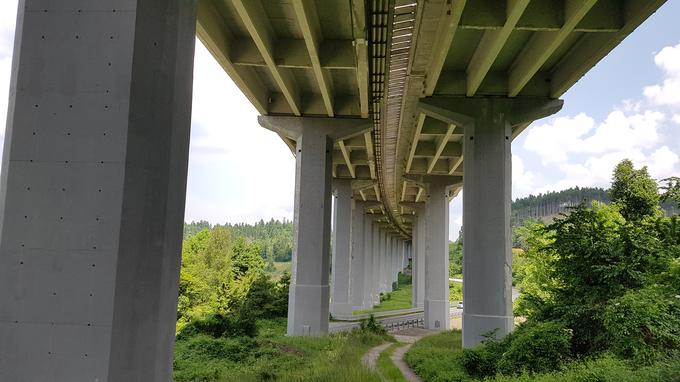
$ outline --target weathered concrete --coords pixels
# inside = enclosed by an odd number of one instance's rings
[[[295,117],[259,116],[258,121],[263,127],[287,136],[296,141],[296,172],[294,210],[293,252],[288,314],[288,335],[319,335],[328,333],[329,309],[329,253],[330,241],[332,154],[333,140],[364,133],[370,129],[370,123],[367,119],[349,118],[342,119]]]
[[[379,304],[380,300],[381,284],[380,274],[381,274],[380,240],[380,229],[376,223],[373,222],[371,223],[372,227],[372,256],[373,260],[372,283],[371,283],[373,292],[372,295],[372,299],[373,305]]]
[[[353,308],[350,299],[350,284],[352,239],[353,241],[352,226],[352,211],[353,207],[351,181],[348,179],[336,179],[332,181],[334,191],[333,198],[334,202],[333,217],[333,226],[334,230],[333,241],[333,249],[331,271],[332,283],[330,311],[332,315],[336,315],[340,316],[351,315]]]
[[[193,54],[195,39],[195,3],[157,0],[127,1],[115,9],[100,2],[67,1],[50,2],[25,0],[20,2],[16,35],[0,195],[0,381],[170,381],[171,377],[190,130]]]
[[[512,126],[550,115],[561,108],[563,101],[542,99],[476,98],[461,98],[456,100],[430,99],[426,103],[436,112],[440,112],[453,123],[464,127],[464,169],[463,220],[465,244],[464,249],[464,290],[463,347],[473,347],[482,340],[481,334],[495,330],[499,337],[503,337],[513,329],[511,293],[511,243],[510,220],[511,184],[511,148]]]
[[[363,273],[364,277],[363,288],[364,290],[363,295],[362,308],[367,309],[373,306],[375,292],[374,277],[375,279],[374,268],[374,256],[375,254],[373,248],[373,226],[372,219],[366,215],[362,213],[364,230],[363,239],[364,269]]]
[[[426,228],[425,259],[425,299],[424,304],[425,328],[435,330],[449,330],[449,313],[450,309],[448,280],[449,276],[448,229],[449,225],[448,188],[451,184],[447,177],[443,177],[432,181],[429,186],[428,197],[425,209]]]
[[[364,228],[364,224],[365,216],[363,211],[362,202],[353,202],[351,222],[351,251],[350,256],[351,260],[350,269],[350,302],[353,309],[362,309],[364,306],[364,295],[368,293],[364,283],[364,273],[368,270],[365,263]]]
[[[412,262],[414,266],[413,295],[413,307],[424,307],[425,293],[425,261],[426,253],[425,249],[426,239],[426,230],[425,205],[416,206],[416,216],[414,222],[413,238],[414,258]]]

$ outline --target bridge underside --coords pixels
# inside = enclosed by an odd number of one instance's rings
[[[411,263],[415,307],[423,307],[426,328],[448,329],[448,202],[464,189],[464,346],[477,345],[483,333],[496,328],[501,336],[512,330],[510,233],[511,141],[532,121],[560,110],[559,97],[665,2],[660,0],[431,0],[292,0],[131,0],[115,9],[100,2],[24,0],[19,11],[0,193],[0,381],[170,381],[189,143],[192,59],[196,35],[260,113],[259,124],[279,134],[296,158],[294,254],[288,329],[290,335],[326,334],[329,314],[344,315],[378,302],[379,294],[396,288],[397,274]],[[337,206],[331,217],[331,194]],[[328,253],[332,235],[334,254]],[[335,236],[329,233],[334,218]]]

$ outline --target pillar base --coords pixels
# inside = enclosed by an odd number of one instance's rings
[[[446,331],[450,329],[450,302],[447,300],[427,300],[426,298],[424,305],[424,324],[426,329]]]
[[[329,297],[329,286],[325,285],[290,285],[291,291],[289,302],[289,309],[287,335],[292,336],[316,336],[328,334],[329,320],[328,303]]]
[[[511,332],[514,326],[514,321],[512,316],[492,316],[469,314],[464,313],[462,322],[463,328],[463,348],[470,348],[476,346],[481,343],[485,338],[481,335],[495,331],[496,338],[502,338]]]

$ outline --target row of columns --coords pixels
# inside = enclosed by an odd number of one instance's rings
[[[191,116],[192,56],[195,40],[196,1],[133,0],[123,11],[102,10],[99,3],[51,2],[49,9],[27,0],[19,10],[0,186],[0,381],[171,381]],[[495,329],[501,337],[512,329],[510,231],[510,143],[512,128],[556,112],[562,103],[543,98],[424,98],[418,108],[429,115],[464,128],[464,287],[463,346],[474,346],[482,334]],[[294,246],[288,316],[288,335],[315,335],[328,333],[330,296],[331,174],[333,142],[370,131],[372,121],[356,118],[260,117],[260,124],[296,141],[296,170],[294,212]],[[349,253],[348,259],[335,258],[336,274],[343,268],[348,281],[334,274],[333,285],[344,288],[333,300],[352,308],[378,303],[379,293],[391,290],[404,263],[403,243],[361,213],[361,203],[349,201],[335,216],[350,222],[342,242],[336,236],[334,248]],[[448,233],[447,183],[424,178],[430,197],[417,215],[411,248],[414,277],[414,304],[425,309],[426,327],[448,329]]]
[[[407,241],[400,236],[392,234],[376,223],[371,215],[365,213],[365,209],[371,202],[356,201],[352,199],[352,181],[348,179],[335,179],[333,183],[334,194],[333,225],[334,229],[331,274],[331,295],[330,314],[336,317],[350,317],[354,310],[367,309],[380,302],[380,294],[391,292],[398,287],[398,274],[408,266]]]

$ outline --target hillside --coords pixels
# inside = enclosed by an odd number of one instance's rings
[[[567,211],[570,207],[574,207],[583,202],[590,206],[592,201],[597,201],[605,203],[610,203],[608,191],[602,188],[586,187],[576,187],[560,191],[528,196],[523,198],[519,198],[512,202],[512,226],[518,226],[525,220],[531,218],[545,220],[550,220],[558,214]],[[660,204],[662,208],[668,216],[680,213],[674,204],[668,202]]]

